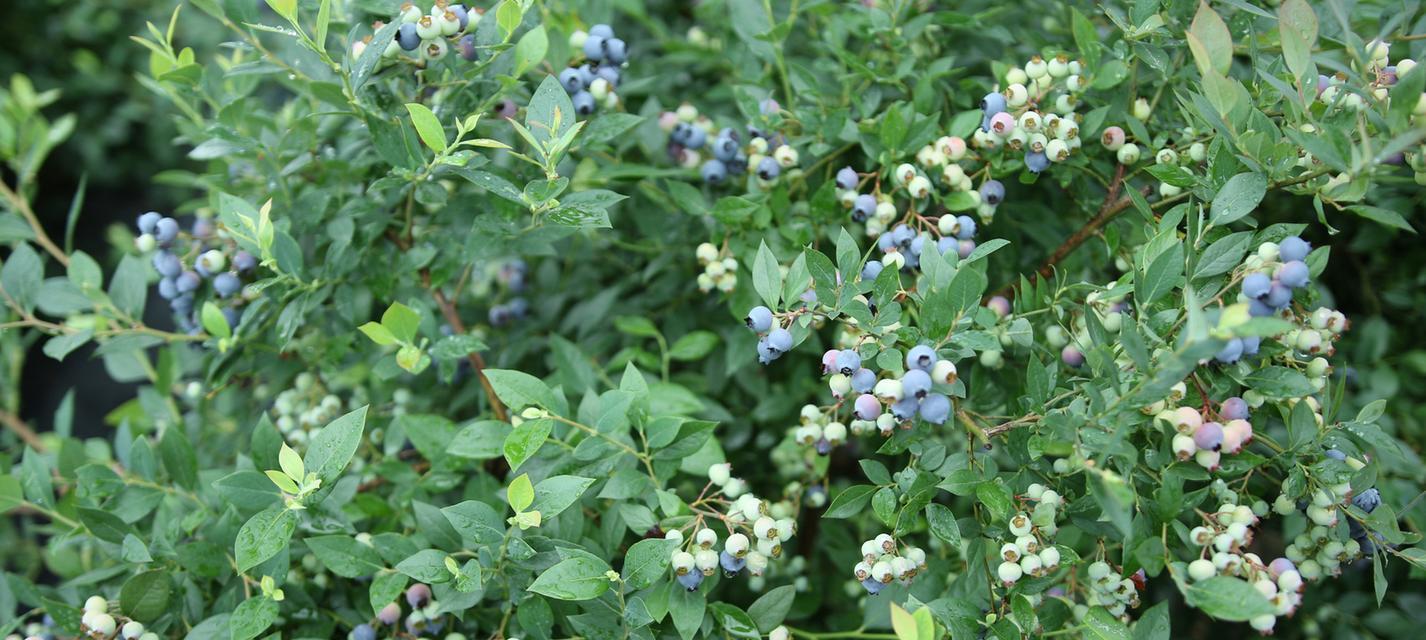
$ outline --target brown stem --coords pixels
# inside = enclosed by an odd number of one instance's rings
[[[0,410],[0,423],[13,432],[24,442],[38,453],[46,453],[47,449],[42,441],[33,429],[17,416],[4,410]]]
[[[0,195],[28,222],[35,234],[35,241],[62,265],[68,267],[70,258],[48,236],[26,199],[22,197],[12,189],[4,181],[0,181]]]

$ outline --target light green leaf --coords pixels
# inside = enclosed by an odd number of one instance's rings
[[[438,153],[444,152],[449,146],[441,123],[430,109],[424,105],[417,103],[406,103],[406,108],[421,140],[425,145]]]

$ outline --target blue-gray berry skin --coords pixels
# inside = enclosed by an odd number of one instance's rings
[[[1225,420],[1248,419],[1249,415],[1249,408],[1246,402],[1240,397],[1234,396],[1224,400],[1220,408],[1220,416]]]
[[[236,330],[241,322],[242,312],[239,308],[233,307],[227,307],[223,309],[224,318],[231,329]]]
[[[909,420],[915,416],[919,407],[919,401],[915,396],[908,395],[900,400],[891,405],[891,412],[896,419],[900,420]]]
[[[1340,461],[1346,461],[1346,454],[1338,449],[1327,449],[1323,454],[1328,458]]]
[[[836,184],[839,188],[849,190],[855,188],[859,182],[859,177],[856,171],[848,166],[839,170],[835,177]]]
[[[137,227],[141,233],[151,234],[155,232],[156,225],[164,216],[156,211],[149,211],[139,216],[137,220]]]
[[[591,34],[586,39],[583,46],[583,52],[588,59],[596,62],[604,60],[605,54],[604,48],[605,38],[601,36]]]
[[[1024,157],[1024,162],[1026,169],[1033,173],[1037,174],[1048,168],[1050,161],[1044,152],[1031,151],[1027,151]]]
[[[609,38],[604,41],[604,56],[606,61],[615,65],[620,65],[627,61],[627,49],[626,44],[622,39],[616,38]]]
[[[854,391],[865,394],[872,391],[877,380],[877,376],[872,370],[863,367],[854,372],[851,376],[851,384]]]
[[[613,87],[617,87],[621,80],[621,73],[617,67],[606,65],[601,65],[595,72],[596,76],[604,79]]]
[[[595,100],[590,92],[584,91],[579,91],[572,96],[571,100],[577,114],[583,116],[591,115],[595,110]]]
[[[376,640],[376,633],[374,629],[370,624],[363,623],[353,628],[351,633],[350,640]]]
[[[454,13],[457,17],[460,31],[464,31],[467,27],[469,22],[469,11],[461,4],[452,4],[448,6],[448,10]]]
[[[230,272],[222,272],[213,278],[213,287],[218,296],[222,298],[226,298],[238,292],[241,287],[241,282],[237,276]]]
[[[421,40],[414,23],[404,23],[398,28],[396,40],[400,48],[408,52],[416,50],[420,44]]]
[[[781,353],[771,347],[767,336],[762,336],[759,340],[756,347],[760,364],[766,365],[780,357]]]
[[[574,94],[586,88],[580,73],[576,68],[566,68],[559,73],[558,80],[565,89],[567,93]]]
[[[610,38],[614,37],[614,30],[610,25],[603,23],[599,23],[590,27],[588,34],[592,36],[597,36],[601,38]]]
[[[977,229],[977,222],[972,218],[965,215],[961,215],[957,217],[958,229],[956,235],[957,239],[966,240],[971,239],[976,235]]]
[[[1000,181],[991,179],[985,182],[980,188],[981,200],[989,205],[996,206],[1002,201],[1005,195],[1005,187]]]
[[[467,61],[477,61],[479,53],[476,47],[474,35],[469,34],[462,37],[458,43],[460,56]]]
[[[587,87],[591,86],[597,75],[593,67],[590,64],[586,63],[581,65],[577,68],[584,86]]]
[[[179,295],[175,279],[171,277],[164,277],[159,280],[158,285],[158,292],[161,298],[167,300],[171,300],[175,298]]]
[[[685,574],[676,576],[676,579],[687,591],[692,592],[697,590],[704,579],[703,574],[697,570],[692,570]]]
[[[746,326],[750,329],[759,334],[764,333],[770,330],[773,322],[773,314],[770,309],[764,306],[756,306],[749,311],[744,320]]]
[[[201,278],[195,271],[184,271],[176,278],[176,285],[177,289],[180,294],[189,293],[194,291],[201,285]]]
[[[861,356],[854,350],[850,349],[846,349],[838,352],[835,362],[836,370],[845,375],[851,375],[861,368]]]
[[[769,181],[775,179],[780,175],[781,167],[773,157],[764,157],[759,163],[756,170],[757,174],[760,179]]]
[[[875,197],[870,194],[860,194],[854,200],[852,210],[852,217],[855,222],[864,222],[875,213],[877,202]]]
[[[154,231],[154,235],[159,244],[166,245],[176,239],[179,231],[179,226],[176,220],[165,216],[156,222]]]
[[[1311,245],[1297,236],[1293,236],[1283,239],[1279,244],[1279,254],[1281,261],[1286,262],[1305,260],[1306,257],[1311,250]]]
[[[1261,300],[1256,299],[1248,300],[1250,317],[1266,317],[1274,314],[1274,309]]]
[[[1006,110],[1006,100],[1004,96],[998,92],[991,92],[984,97],[980,103],[982,111],[982,117],[981,130],[989,132],[990,128],[990,121],[993,116]]]
[[[719,562],[725,573],[725,577],[732,577],[737,575],[746,565],[746,560],[743,558],[739,558],[730,554],[726,551],[721,551],[719,558]]]
[[[1310,277],[1309,270],[1306,264],[1299,260],[1294,260],[1286,263],[1281,267],[1277,274],[1278,279],[1284,286],[1295,289],[1306,285]]]
[[[922,398],[928,394],[932,386],[932,381],[928,373],[921,369],[910,369],[901,378],[903,396],[908,397],[914,397],[918,399]]]
[[[885,586],[883,583],[871,578],[867,578],[860,583],[868,593],[868,594],[874,596],[881,592]]]
[[[928,372],[936,364],[938,357],[934,349],[926,345],[918,345],[909,350],[905,358],[905,362],[908,369],[917,369]]]
[[[707,134],[706,130],[702,127],[698,126],[691,126],[687,131],[683,143],[685,147],[696,150],[701,148],[706,144]]]
[[[1227,364],[1231,364],[1236,362],[1241,358],[1243,351],[1243,344],[1241,339],[1237,338],[1233,338],[1227,342],[1223,348],[1213,358],[1220,363]]]
[[[780,354],[788,352],[793,346],[793,338],[790,332],[783,328],[779,327],[775,327],[769,332],[767,337],[769,346]]]
[[[1247,297],[1251,299],[1260,299],[1267,295],[1271,289],[1272,283],[1271,279],[1266,274],[1259,272],[1249,274],[1245,277],[1242,283],[1242,293]]]
[[[153,265],[155,269],[162,277],[173,278],[177,277],[182,272],[183,268],[182,264],[179,258],[173,254],[161,251],[155,254],[152,260]]]
[[[880,274],[884,267],[883,263],[878,260],[870,260],[864,265],[861,276],[865,280],[875,280]]]
[[[700,173],[704,182],[711,184],[721,184],[727,177],[727,167],[723,161],[715,158],[705,162],[700,169]]]
[[[1241,338],[1243,345],[1243,355],[1248,356],[1257,355],[1258,353],[1261,342],[1261,338],[1257,336],[1249,336]]]
[[[949,398],[941,394],[933,393],[927,395],[920,403],[918,412],[921,418],[927,422],[939,425],[944,423],[949,417],[951,410],[951,403]]]
[[[731,137],[720,134],[714,141],[711,148],[714,154],[715,158],[726,163],[735,159],[740,149],[737,141]]]
[[[242,273],[250,272],[257,267],[257,259],[250,253],[241,249],[234,256],[232,262],[234,269]]]
[[[1274,283],[1271,287],[1268,294],[1261,299],[1265,304],[1274,309],[1281,309],[1287,306],[1292,300],[1292,289],[1280,283]]]
[[[1380,505],[1381,499],[1379,490],[1374,487],[1365,490],[1353,497],[1352,504],[1366,513],[1371,513]]]

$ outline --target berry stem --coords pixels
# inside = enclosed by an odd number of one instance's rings
[[[17,212],[28,222],[34,233],[36,242],[63,266],[69,267],[69,256],[53,242],[46,232],[26,199],[13,190],[4,181],[0,181],[0,195],[8,202],[9,206]]]

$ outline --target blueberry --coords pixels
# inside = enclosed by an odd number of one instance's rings
[[[618,68],[605,65],[598,68],[595,72],[595,76],[605,79],[609,83],[611,87],[617,87],[621,79],[621,74]]]
[[[215,226],[212,220],[207,218],[198,218],[193,222],[191,233],[195,238],[204,239],[210,238],[213,234],[215,230]]]
[[[1254,299],[1249,301],[1249,312],[1251,317],[1264,317],[1273,315],[1274,311],[1273,308],[1260,300]]]
[[[861,194],[855,198],[852,209],[852,219],[857,222],[864,222],[875,213],[877,202],[874,196],[870,194]]]
[[[856,171],[850,167],[844,167],[837,172],[835,178],[835,182],[838,188],[849,190],[855,188],[859,182],[859,177]]]
[[[593,96],[587,91],[579,91],[572,96],[571,100],[577,114],[583,116],[591,115],[595,110],[595,101]]]
[[[176,239],[179,229],[177,221],[172,218],[164,217],[157,221],[154,232],[156,240],[162,245],[166,245]]]
[[[178,257],[168,252],[160,252],[155,254],[152,259],[152,263],[155,269],[161,276],[169,278],[177,277],[183,270],[182,264]]]
[[[1242,285],[1242,291],[1244,295],[1251,299],[1260,299],[1267,295],[1272,285],[1271,279],[1265,274],[1258,272],[1250,274],[1244,278]]]
[[[603,38],[610,38],[614,37],[614,31],[610,25],[602,23],[589,27],[588,34],[592,36],[597,36]]]
[[[1335,449],[1329,449],[1324,452],[1325,457],[1340,461],[1346,461],[1346,454],[1339,450]]]
[[[994,206],[998,205],[1003,200],[1005,193],[1005,187],[1001,182],[992,179],[985,182],[980,188],[981,200],[987,204]]]
[[[724,162],[718,159],[710,159],[703,164],[700,170],[703,181],[710,184],[718,184],[722,182],[726,179],[728,171]]]
[[[938,425],[942,424],[948,419],[951,409],[951,403],[949,398],[942,394],[933,393],[926,396],[920,403],[918,412],[921,418],[927,422]]]
[[[353,628],[350,636],[350,640],[376,640],[376,633],[373,627],[369,624],[364,623]]]
[[[1224,436],[1222,425],[1216,422],[1206,422],[1200,424],[1194,431],[1193,436],[1194,444],[1201,450],[1217,451],[1221,448]]]
[[[561,84],[569,94],[574,94],[586,88],[578,70],[574,68],[566,68],[560,72],[558,79]]]
[[[746,565],[746,559],[734,556],[726,551],[721,551],[719,557],[719,562],[725,573],[725,577],[732,577],[738,574]]]
[[[510,321],[512,315],[507,307],[503,305],[494,305],[488,312],[488,321],[495,326],[502,326]]]
[[[676,144],[686,146],[686,142],[691,134],[693,127],[687,123],[679,122],[674,125],[669,134],[670,141]]]
[[[246,251],[240,250],[234,256],[232,260],[233,267],[240,272],[248,272],[254,269],[257,265],[256,259],[253,255]]]
[[[174,278],[168,277],[164,277],[159,280],[158,285],[158,292],[161,298],[167,300],[171,300],[179,295]]]
[[[956,235],[957,239],[965,240],[973,238],[977,231],[977,225],[974,219],[965,215],[957,216],[957,221],[958,227]]]
[[[598,76],[591,65],[587,63],[580,65],[577,69],[584,87],[589,87]]]
[[[605,60],[615,65],[623,64],[627,59],[627,48],[625,43],[622,39],[616,38],[609,38],[603,41]]]
[[[583,52],[587,58],[593,61],[603,61],[605,55],[604,50],[605,38],[601,36],[591,34],[586,39],[583,45]]]
[[[895,247],[896,243],[895,237],[892,233],[886,232],[877,237],[877,243],[878,249],[884,253],[889,252]]]
[[[1287,287],[1294,289],[1304,286],[1308,282],[1309,276],[1309,271],[1307,265],[1303,262],[1299,260],[1293,260],[1284,264],[1277,273],[1278,281]]]
[[[138,217],[137,226],[140,232],[146,234],[150,234],[154,233],[156,225],[163,216],[157,212],[151,211],[145,213]]]
[[[901,380],[904,397],[913,397],[919,400],[927,395],[931,389],[932,383],[931,379],[928,373],[921,369],[910,369],[902,376]]]
[[[222,312],[227,323],[230,329],[236,330],[241,321],[242,313],[240,309],[233,307],[226,307]]]
[[[893,228],[891,235],[893,243],[903,248],[909,248],[910,243],[915,236],[915,232],[903,223]]]
[[[877,380],[876,374],[868,368],[860,368],[852,374],[851,379],[852,388],[855,392],[866,394],[872,391]]]
[[[744,320],[746,326],[750,329],[759,334],[767,332],[771,328],[773,320],[773,315],[770,309],[764,306],[756,306],[749,311]]]
[[[429,601],[431,597],[431,591],[429,587],[422,583],[418,583],[408,588],[405,593],[405,597],[409,605],[415,608],[420,608],[425,606]]]
[[[703,127],[697,126],[692,126],[687,130],[683,144],[687,148],[696,150],[702,148],[706,142],[707,136],[707,132]]]
[[[1311,250],[1311,245],[1307,242],[1296,236],[1292,236],[1282,240],[1279,244],[1279,253],[1280,259],[1284,262],[1299,261],[1304,260]]]
[[[936,364],[938,357],[934,349],[926,345],[918,345],[909,350],[905,358],[905,362],[908,369],[917,369],[927,372]]]
[[[462,4],[453,4],[448,6],[448,10],[455,14],[458,20],[459,31],[463,31],[467,28],[469,21],[469,12]]]
[[[1049,166],[1050,161],[1044,152],[1027,151],[1024,157],[1024,161],[1026,169],[1033,173],[1039,174]]]
[[[1243,349],[1243,344],[1241,339],[1237,338],[1232,338],[1225,345],[1214,357],[1218,362],[1225,364],[1231,364],[1237,362],[1242,355]]]
[[[780,355],[789,351],[793,346],[793,338],[790,332],[780,327],[776,327],[771,330],[767,336],[769,347],[774,350]]]
[[[1006,110],[1006,99],[1004,95],[998,92],[992,92],[985,95],[980,103],[980,107],[983,113],[983,117],[987,118]]]
[[[911,395],[908,395],[900,400],[891,405],[891,411],[894,417],[900,420],[908,420],[916,415],[919,405],[919,400]]]
[[[910,244],[909,249],[912,254],[918,257],[920,256],[924,248],[925,242],[925,236],[919,235],[913,238]]]
[[[762,159],[757,166],[757,174],[760,179],[768,181],[776,179],[780,174],[781,167],[775,159],[769,156]]]
[[[201,279],[197,273],[193,271],[183,271],[176,279],[176,289],[180,294],[194,292],[201,284]]]
[[[1262,300],[1265,304],[1274,309],[1280,309],[1287,306],[1292,301],[1292,290],[1280,283],[1274,283],[1269,292]]]
[[[869,595],[876,595],[884,588],[884,584],[872,578],[867,578],[860,583],[865,588]]]
[[[398,603],[392,602],[383,607],[377,614],[377,618],[380,623],[386,625],[391,625],[396,623],[400,616],[401,611]]]
[[[777,359],[782,354],[772,348],[767,337],[764,336],[759,339],[757,346],[758,358],[760,363],[766,365]]]
[[[864,266],[861,275],[862,279],[867,280],[875,280],[880,274],[884,267],[883,263],[877,260],[869,260]]]
[[[192,311],[194,303],[194,297],[190,294],[182,294],[170,301],[170,309],[177,314],[186,315]]]
[[[861,368],[861,356],[854,350],[850,349],[846,349],[839,352],[835,361],[836,370],[844,375],[851,375]]]
[[[682,575],[678,575],[676,579],[687,591],[692,592],[697,590],[704,578],[703,574],[696,569]]]
[[[241,287],[241,282],[237,276],[230,272],[222,272],[215,277],[213,281],[214,290],[220,298],[226,298],[238,292]]]
[[[1371,513],[1380,505],[1381,501],[1379,490],[1374,487],[1368,489],[1353,497],[1352,504],[1359,509],[1367,513]]]
[[[720,134],[713,143],[711,148],[716,159],[726,162],[733,160],[737,155],[739,151],[739,147],[737,141],[732,138]]]
[[[1249,408],[1246,402],[1240,397],[1235,396],[1224,400],[1220,408],[1219,414],[1224,420],[1248,419],[1249,415]]]
[[[1063,346],[1061,353],[1061,358],[1063,363],[1073,368],[1079,368],[1085,363],[1085,354],[1073,344]]]
[[[1261,338],[1257,336],[1242,337],[1243,347],[1243,355],[1248,356],[1257,355],[1260,348]]]
[[[408,52],[416,50],[420,44],[421,40],[415,23],[403,23],[398,29],[396,40],[401,49]]]

